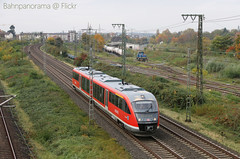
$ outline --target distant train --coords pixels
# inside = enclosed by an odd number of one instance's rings
[[[122,56],[122,52],[123,54],[122,49],[116,47],[104,45],[104,50],[110,53],[116,54],[118,56]]]
[[[141,51],[139,52],[138,53],[136,59],[139,61],[144,61],[142,62],[148,61],[147,55],[142,51]]]
[[[115,77],[112,77],[100,71],[94,71],[93,72],[94,76],[93,81],[93,92],[91,92],[93,95],[94,104],[100,108],[126,129],[136,135],[149,135],[154,133],[159,127],[159,113],[158,104],[156,99],[153,94],[137,86],[130,84],[126,84],[121,80]],[[73,73],[72,82],[73,88],[80,92],[84,95],[90,98],[90,79],[91,74],[89,69],[86,67],[78,67],[73,69]]]

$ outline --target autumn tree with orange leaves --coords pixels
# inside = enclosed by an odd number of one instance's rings
[[[99,52],[102,51],[105,43],[104,37],[103,39],[102,35],[98,34],[97,34],[94,35],[95,43],[95,50]]]

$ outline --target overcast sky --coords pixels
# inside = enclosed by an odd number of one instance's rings
[[[190,28],[197,29],[197,23],[191,23],[190,17],[184,24],[181,14],[185,13],[192,14],[204,14],[205,18],[203,27],[204,31],[212,31],[216,29],[221,29],[225,27],[228,29],[237,29],[240,24],[240,5],[239,0],[0,0],[0,29],[7,31],[12,23],[15,25],[17,33],[22,32],[60,32],[74,29],[78,31],[87,27],[89,22],[93,28],[98,29],[100,25],[103,32],[118,31],[118,29],[113,29],[111,23],[125,23],[128,32],[156,32],[157,28],[161,32],[166,29],[169,28],[171,32],[180,31]],[[207,21],[214,19],[225,18],[228,17],[232,17],[234,18],[220,19],[221,22],[211,21]],[[73,4],[73,8],[67,8],[63,3]],[[22,8],[28,4],[27,8]]]

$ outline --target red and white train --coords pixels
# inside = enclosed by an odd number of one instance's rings
[[[92,92],[95,105],[103,110],[126,129],[134,134],[139,135],[148,135],[154,133],[159,127],[159,111],[157,101],[153,94],[137,86],[130,84],[123,84],[121,80],[115,77],[112,77],[100,71],[93,70],[93,92]],[[90,81],[91,73],[88,67],[78,67],[73,69],[73,73],[72,82],[73,88],[85,95],[85,96],[90,97]]]

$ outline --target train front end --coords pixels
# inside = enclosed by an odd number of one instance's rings
[[[159,110],[157,101],[153,94],[149,92],[145,91],[137,91],[139,92],[134,92],[130,98],[131,102],[132,109],[134,113],[139,130],[133,132],[133,134],[137,135],[138,136],[146,136],[151,135],[156,132],[157,129],[159,129]]]
[[[141,101],[136,101],[132,103],[133,108],[135,113],[136,119],[138,123],[139,129],[139,134],[151,134],[155,132],[158,129],[159,125],[159,115],[158,106],[156,101],[147,100],[143,100]]]

